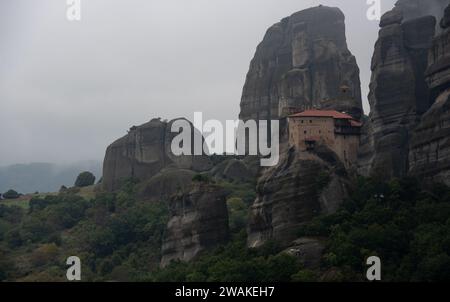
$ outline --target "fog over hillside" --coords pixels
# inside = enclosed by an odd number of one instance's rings
[[[101,162],[95,161],[86,161],[77,163],[61,165],[63,164],[40,163],[18,164],[0,167],[0,192],[3,193],[10,189],[13,189],[21,193],[48,192],[54,192],[59,190],[62,185],[68,186],[73,186],[76,178],[80,172],[86,171],[90,171],[96,176],[97,180],[101,177]]]

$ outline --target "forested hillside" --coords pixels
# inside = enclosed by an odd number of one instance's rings
[[[79,196],[76,187],[58,195],[32,199],[27,208],[0,204],[0,280],[40,281],[65,281],[66,258],[72,255],[78,255],[82,261],[83,281],[257,281],[358,281],[365,280],[365,258],[376,254],[383,262],[383,281],[434,281],[445,280],[450,274],[450,188],[440,185],[424,185],[413,179],[403,179],[386,182],[360,178],[354,185],[354,190],[337,213],[319,217],[298,229],[298,236],[308,236],[320,238],[327,244],[318,269],[305,269],[301,260],[294,255],[283,251],[283,247],[275,241],[269,241],[260,249],[248,249],[246,242],[246,221],[251,191],[239,184],[221,183],[228,191],[228,206],[231,237],[229,243],[204,252],[192,262],[173,262],[165,268],[160,268],[161,244],[168,218],[167,202],[145,202],[136,198],[136,190],[140,185],[129,180],[119,193],[98,193],[95,198],[89,200]]]

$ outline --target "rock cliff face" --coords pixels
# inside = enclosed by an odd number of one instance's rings
[[[172,123],[176,120],[169,122],[162,121],[159,119],[154,119],[149,122],[138,127],[132,127],[127,135],[114,142],[107,149],[104,161],[103,174],[103,185],[104,189],[111,191],[119,189],[123,180],[130,178],[135,178],[141,180],[147,180],[158,174],[162,169],[167,167],[199,171],[207,170],[211,168],[211,164],[209,160],[206,156],[175,156],[171,151],[171,145],[172,139],[179,133],[172,133],[171,130]],[[192,135],[201,135],[193,130]]]
[[[411,174],[433,179],[450,185],[450,5],[445,11],[445,16],[440,23],[444,32],[434,39],[432,47],[429,53],[429,66],[426,73],[427,79],[434,104],[423,116],[411,139],[411,145],[409,157]]]
[[[144,180],[137,185],[137,196],[140,200],[144,200],[149,202],[156,201],[168,201],[175,194],[180,194],[187,193],[191,187],[193,178],[197,173],[191,170],[175,168],[165,168],[154,176],[147,180]]]
[[[165,266],[173,260],[177,260],[188,261],[192,259],[205,249],[226,242],[229,236],[228,223],[228,214],[225,193],[222,188],[212,185],[197,183],[193,187],[190,193],[174,196],[169,204],[170,217],[162,247],[162,255],[161,266]]]
[[[253,119],[258,120],[274,119],[279,117],[279,106],[330,108],[351,113],[356,117],[360,117],[362,110],[359,71],[355,58],[347,48],[345,33],[344,14],[337,8],[319,6],[296,13],[269,28],[263,40],[258,47],[250,66],[243,92],[241,103],[240,119],[245,120]]]
[[[401,11],[403,15],[405,21],[429,15],[436,17],[437,20],[441,20],[444,14],[444,10],[450,2],[447,0],[399,0],[395,6],[394,11]],[[436,26],[437,31],[440,31],[440,26]]]
[[[257,176],[260,169],[260,162],[259,158],[255,157],[249,157],[240,160],[238,159],[226,159],[216,165],[210,172],[213,177],[217,180],[225,180],[231,182],[253,182]]]
[[[318,238],[303,237],[293,241],[291,246],[284,251],[286,253],[292,256],[297,257],[302,264],[304,268],[309,269],[319,269],[320,267],[322,254],[325,248],[326,242],[325,240]]]
[[[263,175],[259,180],[257,187],[257,197],[250,210],[248,230],[248,246],[257,248],[269,239],[274,239],[287,246],[297,237],[298,227],[320,214],[335,212],[347,193],[347,178],[343,166],[332,151],[323,146],[317,147],[315,153],[305,152],[300,152],[292,148],[281,157],[278,165],[265,171]]]
[[[399,0],[394,9],[383,16],[380,23],[381,28],[372,61],[372,75],[369,98],[371,109],[370,116],[364,128],[360,155],[359,172],[364,175],[381,174],[386,177],[403,176],[407,174],[409,169],[409,145],[412,130],[416,127],[420,118],[430,107],[433,101],[430,96],[425,77],[425,73],[428,63],[428,51],[432,44],[432,40],[435,34],[436,20],[432,14],[443,14],[437,8],[441,7],[445,1],[436,0],[431,1]]]

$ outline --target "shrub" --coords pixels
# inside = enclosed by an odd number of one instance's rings
[[[75,186],[78,187],[84,187],[93,185],[95,182],[95,177],[91,172],[87,172],[87,171],[79,174],[75,182]]]
[[[293,282],[316,282],[318,279],[317,273],[313,271],[305,269],[306,270],[301,270],[292,276],[291,278]]]
[[[32,254],[30,258],[31,262],[36,266],[40,266],[48,264],[47,263],[55,261],[58,254],[58,248],[55,243],[52,243],[48,244],[44,244],[37,248]]]
[[[201,182],[208,183],[210,182],[210,178],[206,175],[201,174],[197,174],[191,179],[195,182]]]
[[[10,190],[6,192],[3,195],[4,198],[7,199],[16,199],[20,197],[22,195],[20,194],[14,190]]]
[[[6,232],[4,236],[4,238],[6,242],[10,248],[16,248],[22,245],[23,243],[20,233],[19,229],[11,229],[11,230]]]
[[[236,233],[245,228],[247,223],[248,209],[245,203],[239,198],[230,198],[227,202],[228,209],[229,215],[229,223],[231,232],[235,232]]]
[[[0,249],[0,282],[5,281],[7,280],[9,276],[14,270],[14,265],[6,256],[6,251]]]

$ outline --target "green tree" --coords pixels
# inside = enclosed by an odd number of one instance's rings
[[[84,187],[93,185],[95,182],[95,176],[90,172],[86,171],[79,174],[75,182],[75,186],[78,187]]]
[[[239,198],[234,197],[227,200],[227,203],[229,215],[229,223],[231,232],[236,233],[245,228],[247,223],[248,209],[245,203]]]
[[[292,276],[291,278],[293,282],[316,282],[318,278],[317,273],[313,271],[305,269],[306,270],[301,270]]]
[[[210,181],[210,179],[208,175],[204,174],[198,174],[194,175],[192,179],[194,182],[198,182],[209,183]]]
[[[3,194],[3,197],[6,199],[16,199],[20,197],[22,195],[20,194],[16,191],[11,189],[12,190],[9,190]]]

